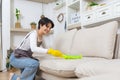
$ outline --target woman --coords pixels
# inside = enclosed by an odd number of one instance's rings
[[[11,73],[10,75],[10,79],[8,80],[33,80],[36,74],[37,70],[39,66],[39,61],[35,59],[32,57],[32,53],[43,53],[47,54],[46,53],[50,54],[54,56],[62,56],[62,53],[60,51],[51,49],[46,49],[39,47],[41,45],[42,41],[42,39],[43,35],[47,34],[51,31],[49,30],[54,27],[54,23],[49,19],[45,17],[41,19],[40,19],[38,23],[38,30],[31,31],[31,32],[27,34],[21,43],[15,50],[12,54],[10,58],[10,61],[11,65],[15,67],[20,69],[21,70],[21,74],[20,76],[16,76],[18,75]]]

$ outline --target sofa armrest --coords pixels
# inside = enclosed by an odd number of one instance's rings
[[[120,33],[117,33],[116,38],[115,44],[114,51],[113,59],[117,59],[118,58],[120,54],[119,55],[120,49],[119,51],[120,45]]]

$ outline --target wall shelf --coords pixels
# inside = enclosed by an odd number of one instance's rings
[[[57,10],[61,8],[66,5],[66,2],[62,2],[61,4],[55,6],[54,10]]]
[[[120,1],[118,0],[111,1],[109,0],[65,0],[67,1],[66,4],[67,5],[66,8],[66,15],[67,29],[79,28],[77,27],[81,26],[81,28],[87,28],[99,25],[102,23],[114,20],[120,20]],[[92,1],[97,3],[98,5],[90,7],[92,6],[89,6],[89,3],[92,2]]]
[[[81,28],[80,15],[80,11],[81,13],[80,8],[80,0],[70,0],[72,1],[68,0],[67,0],[66,5],[67,5],[66,8],[66,15],[67,27],[68,31],[70,29],[77,28]]]
[[[56,0],[28,0],[30,1],[43,3],[47,4],[53,2],[58,1]]]
[[[71,9],[79,10],[80,6],[78,5],[80,5],[80,1],[78,0],[77,0],[72,3],[68,4],[68,7],[73,8]]]
[[[29,29],[17,28],[11,28],[10,31],[13,32],[23,32],[27,33],[33,30],[34,29]],[[54,32],[53,28],[49,33],[49,34],[53,34]]]
[[[75,28],[81,28],[81,23],[80,22],[76,22],[78,23],[69,24],[67,29],[69,30]]]
[[[32,31],[32,29],[28,29],[16,28],[11,28],[10,31],[13,32],[28,32]]]

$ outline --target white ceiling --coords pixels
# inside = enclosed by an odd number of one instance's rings
[[[57,1],[58,0],[30,0],[28,1],[33,1],[43,3],[47,3],[45,4],[49,3]]]

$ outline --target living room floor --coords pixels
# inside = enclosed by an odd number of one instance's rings
[[[12,71],[9,71],[5,72],[0,72],[0,80],[8,80],[9,79],[9,75],[11,72]],[[18,70],[13,73],[15,73],[19,74],[21,72]],[[34,80],[45,80],[41,78],[39,78],[41,79],[37,78]]]
[[[0,72],[0,80],[8,80],[9,78],[9,74],[12,73],[18,73],[19,75],[20,71],[18,70],[13,70],[15,71],[10,71]]]
[[[0,80],[8,80],[9,76],[9,72],[0,72]]]

